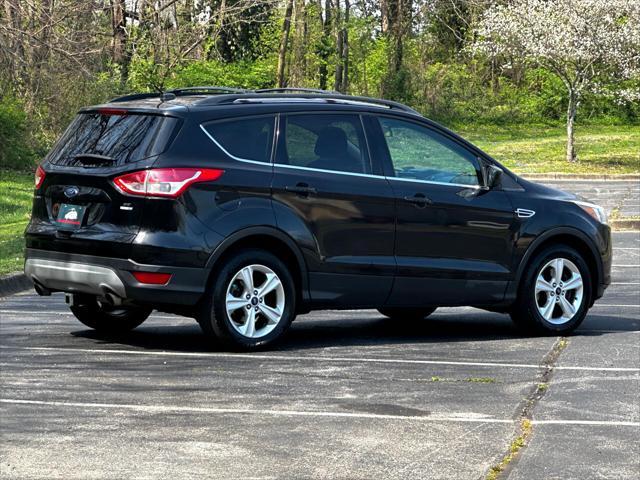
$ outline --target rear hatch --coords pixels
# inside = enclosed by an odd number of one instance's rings
[[[176,117],[122,109],[103,108],[95,110],[81,111],[43,162],[45,177],[35,196],[31,222],[27,230],[27,247],[75,253],[125,258],[129,256],[131,245],[137,234],[144,214],[145,197],[125,195],[113,184],[113,179],[127,172],[149,168],[154,164],[160,154],[166,150],[180,123]]]

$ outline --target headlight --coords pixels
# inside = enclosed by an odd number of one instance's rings
[[[578,201],[573,202],[581,208],[596,220],[603,224],[607,224],[608,220],[607,215],[605,211],[601,206],[594,204],[586,202]]]

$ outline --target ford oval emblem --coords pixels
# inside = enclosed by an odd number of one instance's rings
[[[78,195],[79,191],[79,188],[75,186],[70,186],[72,187],[67,187],[64,189],[64,193],[67,198],[72,198]]]

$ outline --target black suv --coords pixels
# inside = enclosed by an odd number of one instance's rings
[[[257,348],[280,338],[297,314],[317,309],[373,308],[397,321],[421,320],[440,306],[472,306],[510,314],[516,323],[539,332],[566,333],[577,327],[610,282],[611,237],[602,208],[571,195],[523,180],[457,135],[403,105],[389,101],[310,90],[276,89],[251,91],[212,87],[198,87],[155,94],[137,94],[115,99],[106,104],[82,109],[37,171],[32,217],[27,229],[25,272],[41,296],[62,290],[75,316],[88,327],[113,332],[136,328],[154,309],[195,317],[206,333],[232,348]]]

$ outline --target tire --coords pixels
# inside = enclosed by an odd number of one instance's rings
[[[540,334],[565,335],[576,329],[583,321],[588,311],[592,296],[592,280],[590,271],[585,261],[579,253],[570,247],[562,245],[555,245],[545,249],[535,256],[526,269],[521,282],[516,302],[510,314],[515,324],[525,330]],[[560,280],[556,274],[556,270],[561,270]],[[557,263],[559,258],[563,264]],[[556,269],[557,264],[562,266]]]
[[[420,308],[412,308],[392,307],[377,309],[381,314],[395,321],[417,321],[422,320],[432,314],[438,307]]]
[[[148,317],[153,309],[142,307],[112,307],[100,304],[95,298],[89,298],[84,303],[77,305],[71,306],[70,310],[79,321],[86,326],[101,332],[110,333],[122,333],[127,332],[141,325]]]
[[[217,338],[224,348],[235,350],[255,350],[271,344],[280,339],[295,318],[296,306],[296,293],[292,276],[285,264],[272,254],[262,250],[252,249],[237,252],[223,261],[202,302],[197,320],[205,334]]]

